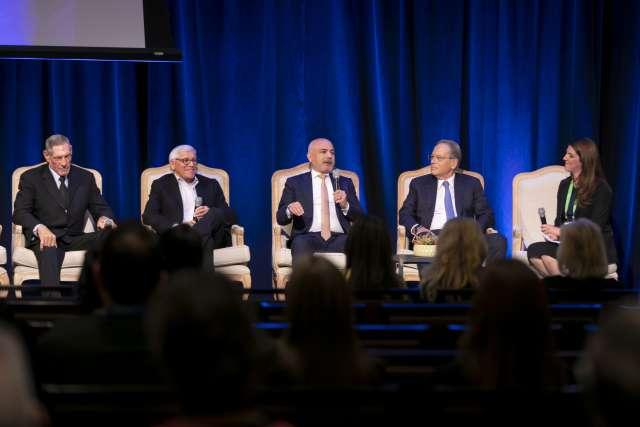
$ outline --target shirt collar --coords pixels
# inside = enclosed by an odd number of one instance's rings
[[[315,170],[316,169],[311,169],[311,173],[313,178],[320,177],[324,176],[322,175],[329,176],[330,176],[330,173],[326,174],[324,174],[320,172]]]
[[[452,176],[445,180],[439,179],[438,180],[438,187],[442,185],[445,181],[449,183],[450,188],[454,186],[455,174],[456,176],[455,172]]]
[[[189,186],[196,186],[198,183],[198,179],[197,175],[194,176],[194,180],[192,182],[188,182],[182,178],[174,172],[174,175],[179,183],[181,182]]]
[[[55,172],[51,167],[49,167],[49,171],[50,171],[53,177],[55,182],[58,183],[60,178],[60,175]],[[65,175],[65,180],[68,179],[68,174],[66,177]]]

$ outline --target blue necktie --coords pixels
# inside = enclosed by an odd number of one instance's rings
[[[448,221],[449,220],[456,217],[455,216],[452,199],[451,194],[449,188],[449,182],[444,180],[443,184],[445,191],[445,197],[444,199],[446,216]]]

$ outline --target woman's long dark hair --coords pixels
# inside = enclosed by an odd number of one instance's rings
[[[395,266],[392,259],[391,239],[382,220],[372,216],[366,216],[357,220],[350,229],[345,246],[346,263],[348,274],[348,282],[352,289],[357,291],[368,290],[381,290],[401,286],[402,281],[395,272]]]
[[[551,329],[551,317],[545,287],[528,267],[520,261],[505,260],[492,263],[485,271],[475,295],[467,329],[460,341],[462,365],[473,384],[493,389],[500,388],[539,389],[547,386],[561,385],[564,379],[562,365],[555,357]]]
[[[597,146],[592,139],[582,137],[569,145],[575,150],[579,157],[582,165],[582,169],[575,182],[577,190],[577,200],[579,206],[586,206],[590,205],[592,196],[598,185],[600,180],[606,181],[600,159]]]

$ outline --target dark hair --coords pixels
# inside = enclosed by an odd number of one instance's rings
[[[512,260],[502,260],[493,263],[486,268],[474,297],[467,330],[461,338],[460,343],[462,365],[474,384],[490,388],[512,387],[530,389],[536,389],[561,384],[563,374],[561,366],[555,358],[551,332],[551,319],[545,288],[534,273],[523,262]]]
[[[392,259],[391,240],[382,220],[376,217],[366,216],[357,220],[350,229],[345,245],[346,265],[348,273],[348,282],[352,290],[378,290],[401,286],[402,281],[395,272],[395,266]]]
[[[125,222],[109,233],[105,240],[100,257],[100,274],[102,278],[103,288],[115,303],[125,305],[140,305],[145,303],[158,283],[160,272],[160,261],[157,248],[155,235],[142,225],[132,222]]]
[[[242,304],[241,295],[227,278],[218,274],[192,270],[182,270],[171,277],[166,285],[159,288],[150,305],[147,322],[147,328],[153,352],[162,364],[188,414],[217,413],[241,408],[249,403],[253,389],[254,372],[255,338],[250,319]]]
[[[603,424],[611,427],[628,425],[629,417],[636,413],[640,400],[640,312],[635,301],[628,301],[628,305],[621,305],[620,308],[607,314],[598,331],[590,337],[581,360],[576,365],[576,378],[583,387],[587,405],[593,417],[602,419]]]
[[[578,205],[583,206],[587,206],[591,204],[591,198],[600,181],[606,181],[600,159],[597,146],[594,141],[588,138],[581,138],[570,144],[570,145],[576,152],[581,162],[581,171],[576,181],[577,195]]]
[[[309,384],[344,385],[364,382],[366,375],[362,362],[360,347],[353,327],[352,294],[343,276],[332,263],[320,257],[310,257],[297,262],[286,289],[287,307],[287,315],[290,325],[288,332],[285,337],[285,342],[294,355],[294,369],[302,382]]]
[[[183,269],[193,268],[198,269],[202,268],[203,258],[202,240],[200,236],[191,226],[184,224],[180,224],[165,231],[161,236],[159,242],[159,248],[162,260],[163,269],[170,273]]]

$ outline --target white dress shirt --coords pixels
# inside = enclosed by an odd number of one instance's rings
[[[190,183],[186,181],[180,177],[176,174],[175,175],[178,182],[181,197],[183,206],[183,223],[191,222],[194,218],[195,204],[196,198],[197,196],[196,187],[198,183],[198,178],[194,176],[194,180]]]
[[[321,232],[321,209],[322,173],[311,169],[312,186],[313,192],[313,220],[309,232]],[[334,190],[331,175],[327,173],[325,180],[325,191],[328,191],[327,198],[329,206],[330,226],[331,232],[340,233],[345,233],[340,223],[336,212],[335,203],[333,195]],[[342,210],[345,215],[348,210],[348,205],[347,208]]]
[[[438,179],[437,185],[436,204],[435,202],[434,214],[430,226],[430,230],[439,230],[443,228],[447,220],[444,199],[445,201],[445,189],[443,185],[445,181],[449,183],[449,189],[451,196],[454,214],[457,217],[455,198],[455,187],[454,183],[455,179],[455,173],[451,177],[445,180]]]

